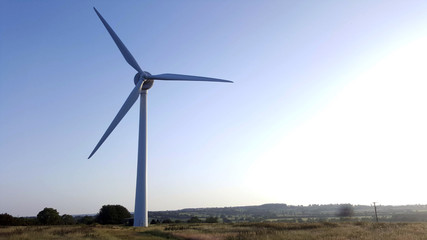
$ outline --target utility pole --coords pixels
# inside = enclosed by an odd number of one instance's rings
[[[375,215],[376,219],[377,224],[378,223],[378,219],[376,206],[376,202],[373,202],[374,206]]]

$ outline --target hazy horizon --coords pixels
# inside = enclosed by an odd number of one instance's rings
[[[228,208],[251,207],[261,206],[266,205],[280,205],[295,206],[299,206],[308,207],[314,205],[322,206],[331,205],[343,205],[350,204],[353,206],[372,206],[373,208],[373,204],[362,204],[340,203],[334,203],[318,204],[314,203],[312,204],[302,205],[282,203],[263,203],[265,204],[253,205],[246,205],[232,206],[200,207],[191,207],[176,209],[153,210],[148,209],[148,212],[158,212],[179,211],[189,209],[203,209]],[[91,213],[72,213],[62,212],[58,211],[60,215],[66,214],[74,216],[95,215],[99,213],[99,209],[98,211]],[[413,204],[391,205],[386,205],[378,203],[376,203],[377,208],[388,206],[392,206],[396,207],[401,206],[418,206],[427,205],[427,204]],[[34,215],[22,216],[13,216],[16,217],[36,217],[36,216],[38,212]],[[57,210],[59,210],[54,207],[50,206],[45,206],[48,208],[52,208]],[[109,203],[107,204],[102,204],[105,205],[117,205],[113,203]],[[132,214],[135,213],[132,211],[128,211]],[[43,210],[44,208],[39,210],[39,212]],[[101,209],[102,205],[98,208]],[[8,212],[3,212],[6,213]]]

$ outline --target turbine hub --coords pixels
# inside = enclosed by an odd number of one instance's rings
[[[147,90],[151,88],[154,83],[154,81],[152,80],[145,80],[143,83],[142,88],[141,86],[141,90]]]
[[[134,76],[134,80],[135,86],[138,83],[141,78],[144,79],[143,84],[141,88],[141,90],[147,90],[151,88],[154,82],[154,80],[149,80],[145,77],[152,75],[149,72],[143,71],[143,73],[142,77],[140,73],[136,73],[135,78]]]

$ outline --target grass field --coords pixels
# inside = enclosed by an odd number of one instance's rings
[[[22,240],[39,239],[67,239],[71,240],[84,239],[102,239],[106,240],[125,239],[135,239],[158,240],[164,239],[197,240],[239,240],[243,239],[254,240],[275,240],[281,239],[304,240],[312,240],[316,239],[329,240],[359,239],[364,240],[395,240],[399,239],[404,240],[427,239],[427,223],[378,223],[356,222],[330,223],[327,222],[323,223],[253,223],[231,224],[182,224],[156,225],[145,228],[139,228],[116,226],[85,226],[81,225],[67,226],[39,226],[17,227],[0,227],[0,239]]]

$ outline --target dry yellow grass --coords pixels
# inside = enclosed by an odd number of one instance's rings
[[[239,240],[243,239],[252,240],[284,240],[288,239],[297,240],[345,240],[349,239],[372,240],[416,240],[427,239],[427,223],[379,223],[348,222],[344,223],[255,223],[233,224],[181,224],[159,225],[151,226],[148,228],[139,228],[116,226],[42,226],[16,227],[0,227],[0,239],[20,240],[41,239],[51,240],[52,239],[67,239],[71,240],[90,239],[108,240],[127,239],[159,240],[164,239],[199,240]]]

